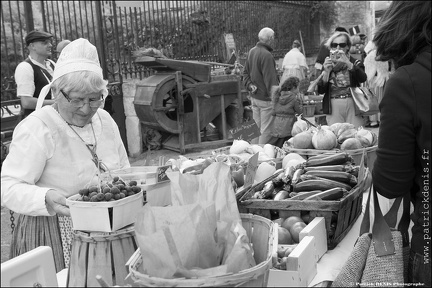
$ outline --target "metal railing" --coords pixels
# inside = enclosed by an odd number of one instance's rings
[[[80,37],[86,38],[97,47],[105,75],[109,82],[122,83],[123,79],[136,77],[141,78],[149,76],[153,72],[134,63],[133,51],[141,47],[153,47],[160,50],[169,58],[184,60],[197,60],[217,62],[223,62],[224,43],[222,39],[224,33],[232,33],[235,40],[238,57],[244,57],[257,41],[257,34],[262,27],[268,26],[276,31],[276,46],[273,52],[275,58],[281,58],[289,50],[294,39],[299,39],[300,30],[307,55],[314,53],[319,46],[319,22],[309,17],[313,1],[1,1],[1,77],[2,81],[1,94],[2,101],[16,99],[16,94],[13,74],[17,64],[27,57],[24,38],[30,28],[42,29],[53,34],[53,50],[62,39],[74,40]],[[53,60],[59,56],[53,51]]]

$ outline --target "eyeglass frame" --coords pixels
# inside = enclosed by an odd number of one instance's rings
[[[80,108],[84,107],[85,104],[88,104],[82,100],[75,99],[71,99],[61,88],[60,91],[66,99],[72,106],[76,108]],[[101,99],[97,100],[93,100],[88,102],[90,108],[100,108],[104,100],[102,95],[101,94]],[[83,103],[81,106],[75,106],[73,103],[73,101],[79,101]],[[94,107],[90,104],[95,103],[96,103],[99,102],[99,105],[95,107]]]
[[[340,48],[344,48],[348,46],[348,43],[331,43],[330,46],[330,48],[337,48],[339,46]]]

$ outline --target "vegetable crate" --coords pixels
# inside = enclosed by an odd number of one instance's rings
[[[113,232],[122,228],[135,222],[136,213],[143,207],[143,190],[138,193],[119,200],[106,202],[94,202],[74,201],[82,196],[78,194],[74,195],[66,199],[66,204],[69,206],[72,220],[73,229],[75,230],[101,232]]]
[[[359,168],[364,171],[358,174],[364,175],[363,179],[354,187],[349,191],[348,195],[340,200],[335,201],[325,200],[307,200],[309,201],[284,199],[277,201],[273,200],[257,199],[252,199],[251,196],[262,187],[263,183],[269,180],[269,178],[258,184],[251,187],[238,201],[239,211],[243,213],[250,213],[260,215],[269,219],[276,218],[272,216],[276,211],[277,217],[286,218],[292,216],[297,216],[303,219],[306,215],[310,219],[317,217],[324,217],[327,233],[327,245],[329,250],[335,248],[342,240],[350,230],[359,216],[362,210],[362,205],[364,186],[369,171],[362,166]]]
[[[329,150],[307,149],[300,149],[292,148],[284,146],[282,149],[287,153],[296,153],[300,155],[307,160],[310,157],[323,154],[332,154],[343,151],[349,153],[353,159],[356,165],[360,165],[361,160],[364,149],[366,153],[365,166],[368,167],[370,172],[372,171],[375,159],[376,159],[376,153],[377,145],[374,146],[365,148],[350,150],[345,150],[335,149]]]
[[[170,287],[178,286],[183,287],[219,287],[223,286],[234,287],[267,287],[269,271],[272,266],[273,254],[277,246],[277,232],[276,227],[272,221],[261,216],[249,214],[241,214],[242,225],[245,230],[254,250],[254,257],[257,264],[256,266],[243,270],[237,273],[232,273],[211,277],[201,277],[188,279],[184,278],[172,279],[167,279],[148,276],[141,267],[142,261],[142,257],[139,249],[134,253],[126,264],[129,269],[130,274],[128,275],[134,282],[134,286],[145,287],[159,287],[157,286]]]

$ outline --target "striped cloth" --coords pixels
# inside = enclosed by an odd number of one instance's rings
[[[64,250],[68,253],[65,254],[69,255],[70,251],[70,246],[67,245],[63,246],[62,235],[66,240],[69,233],[69,239],[71,233],[65,229],[61,234],[58,216],[29,216],[20,214],[17,221],[12,237],[10,253],[10,257],[11,259],[22,254],[41,246],[48,246],[52,248],[56,270],[58,273],[66,267],[65,263]],[[70,223],[70,217],[62,217],[61,223],[63,227],[70,227],[70,224],[65,224],[68,222],[63,219],[68,218]]]

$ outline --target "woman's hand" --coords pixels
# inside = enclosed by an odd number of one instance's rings
[[[58,214],[62,215],[63,216],[69,216],[70,218],[70,210],[68,206],[66,206],[66,198],[62,194],[57,191],[53,189],[49,189],[51,190],[48,190],[45,197],[46,205],[49,206],[47,209],[51,208],[51,210],[53,210]]]
[[[352,69],[353,64],[351,63],[349,59],[345,53],[340,53],[339,56],[339,58],[335,61],[346,64],[348,67],[348,69]]]
[[[333,68],[333,62],[330,57],[326,57],[324,63],[323,62],[324,71],[327,72],[331,72]]]

